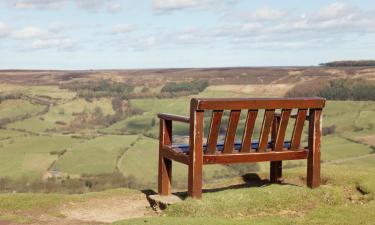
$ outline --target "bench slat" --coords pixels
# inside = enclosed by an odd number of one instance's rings
[[[269,110],[265,110],[261,131],[259,139],[259,145],[258,152],[263,152],[266,150],[268,142],[269,136],[271,129],[273,121],[273,117],[275,112],[274,108]]]
[[[303,129],[307,114],[307,109],[299,109],[297,115],[293,131],[291,141],[291,150],[295,150],[299,148],[300,146],[301,138]]]
[[[287,127],[291,112],[291,109],[283,109],[281,113],[281,117],[277,131],[275,143],[274,147],[274,151],[282,151],[284,143],[285,135]]]
[[[251,144],[252,136],[255,124],[256,119],[258,114],[258,110],[248,110],[245,126],[244,130],[240,152],[250,152],[251,148]]]
[[[224,154],[231,153],[233,153],[232,152],[234,148],[234,144],[237,127],[240,116],[241,111],[239,110],[232,110],[230,113],[230,115],[228,123],[227,131],[224,143],[224,147],[223,152]]]
[[[266,152],[262,152],[240,153],[227,154],[205,155],[203,157],[203,164],[218,164],[241,163],[250,163],[257,162],[272,161],[291,160],[302,159],[306,159],[308,155],[308,150],[304,149],[293,151],[283,151],[275,152],[277,151]]]
[[[209,132],[207,140],[207,150],[206,150],[208,154],[215,153],[216,151],[216,147],[218,139],[220,129],[222,114],[223,116],[223,111],[221,110],[214,110],[212,114],[211,122],[210,125]]]

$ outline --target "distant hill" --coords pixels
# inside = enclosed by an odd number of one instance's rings
[[[364,67],[375,66],[375,60],[346,60],[344,61],[334,61],[325,63],[321,63],[320,66],[333,67]]]

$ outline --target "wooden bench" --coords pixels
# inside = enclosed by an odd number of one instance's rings
[[[325,105],[325,99],[317,98],[273,98],[269,99],[255,98],[192,98],[190,105],[190,117],[167,114],[158,114],[160,121],[159,162],[158,191],[160,195],[169,195],[171,191],[172,160],[188,165],[188,196],[195,198],[201,198],[202,190],[202,168],[204,164],[252,163],[270,161],[270,182],[278,182],[282,174],[282,160],[290,160],[307,159],[307,187],[314,188],[320,186],[320,154],[321,122],[322,110]],[[172,121],[190,124],[189,133],[189,145],[172,144]],[[236,142],[236,133],[241,111],[246,114],[246,120],[243,130],[242,141]],[[221,126],[221,121],[225,111],[230,112],[223,143],[218,142]],[[259,138],[256,142],[251,140],[258,115],[263,115]],[[212,113],[206,142],[204,135],[204,118],[205,112]],[[303,130],[306,119],[308,123],[308,147],[301,147],[301,138],[304,134]],[[294,121],[293,128],[290,139],[286,141],[286,132],[289,121]]]

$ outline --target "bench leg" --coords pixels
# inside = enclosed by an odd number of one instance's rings
[[[307,186],[311,188],[315,188],[320,186],[320,152],[315,152],[311,151],[311,152],[309,155],[307,162]]]
[[[273,183],[279,183],[281,181],[282,175],[282,161],[271,161],[270,164],[270,182]]]
[[[310,111],[309,128],[309,139],[308,137],[309,152],[307,162],[307,186],[311,188],[315,188],[320,186],[320,170],[321,164],[320,166],[321,150],[320,152],[321,144],[321,109],[315,109]]]
[[[159,161],[158,180],[158,189],[159,195],[170,195],[171,193],[171,187],[172,169],[172,162],[170,159],[166,158],[163,157],[161,153],[160,152]]]
[[[202,164],[200,163],[194,163],[189,165],[188,184],[188,193],[189,197],[200,199],[202,195]]]

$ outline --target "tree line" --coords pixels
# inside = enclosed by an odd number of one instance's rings
[[[319,64],[320,66],[333,67],[360,67],[375,66],[375,60],[347,60],[345,61],[335,61],[324,63]]]

